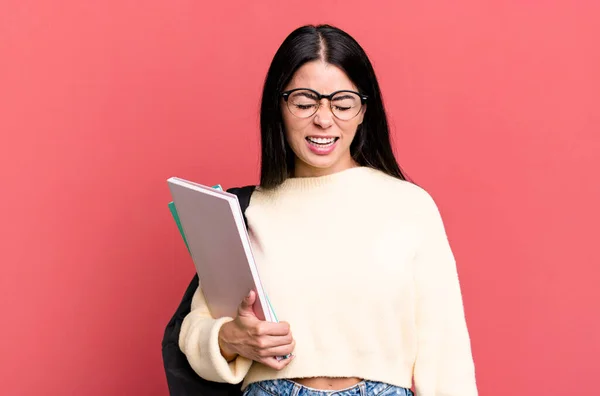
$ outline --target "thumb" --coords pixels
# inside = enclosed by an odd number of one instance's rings
[[[256,293],[252,290],[251,290],[248,295],[244,298],[240,305],[238,310],[238,314],[241,316],[251,316],[256,317],[253,307],[253,306],[256,301]]]

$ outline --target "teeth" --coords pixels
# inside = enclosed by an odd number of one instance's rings
[[[323,145],[327,145],[332,144],[335,140],[335,138],[323,138],[311,137],[306,138],[311,142],[314,143]]]

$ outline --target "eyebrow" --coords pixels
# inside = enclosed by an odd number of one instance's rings
[[[353,95],[347,94],[343,95],[343,94],[341,95],[337,95],[332,98],[333,101],[337,101],[347,99],[353,99],[354,97]]]
[[[297,91],[299,92],[294,92],[292,96],[303,96],[312,99],[317,99],[317,96],[309,91]]]

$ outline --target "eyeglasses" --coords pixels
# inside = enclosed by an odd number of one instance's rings
[[[281,95],[286,103],[290,112],[297,117],[302,118],[307,118],[312,116],[319,110],[321,99],[327,99],[331,110],[334,116],[341,120],[349,120],[357,116],[360,112],[364,104],[367,100],[369,96],[350,90],[344,90],[336,91],[328,95],[321,94],[314,90],[306,88],[296,88],[282,93]]]

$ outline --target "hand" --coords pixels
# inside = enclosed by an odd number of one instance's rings
[[[221,327],[219,334],[219,345],[224,356],[229,362],[239,355],[258,362],[277,370],[281,370],[289,364],[294,356],[278,361],[275,356],[283,356],[293,353],[295,342],[291,334],[289,324],[284,322],[275,323],[259,320],[254,313],[253,306],[256,301],[256,293],[252,290],[247,297],[239,304],[237,317],[232,321],[225,324]]]

